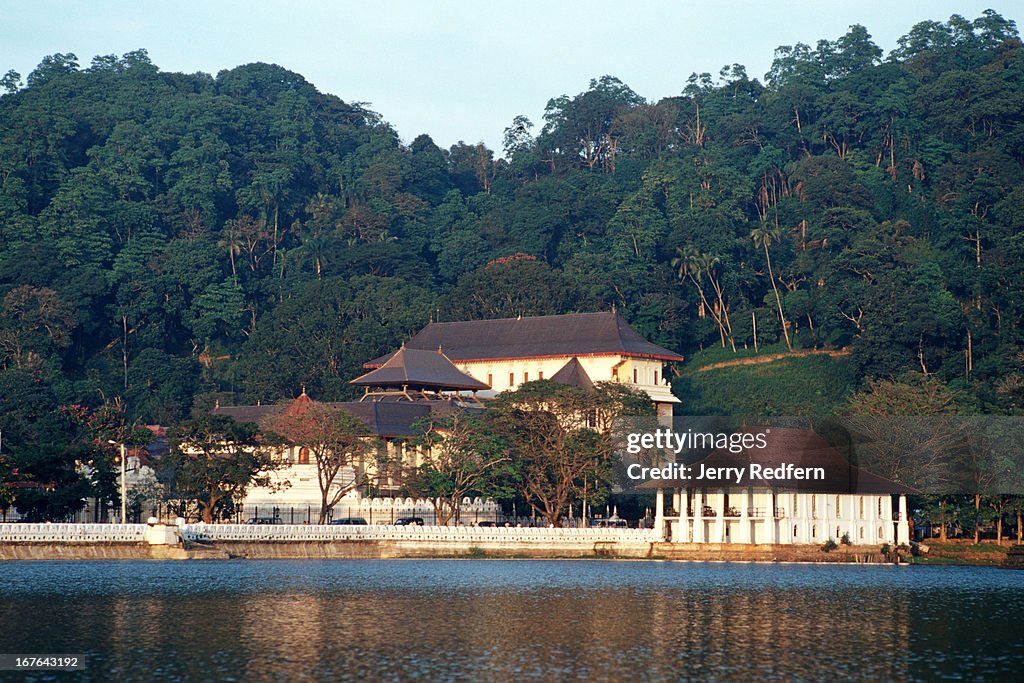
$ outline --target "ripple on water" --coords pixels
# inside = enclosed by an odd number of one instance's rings
[[[985,568],[581,561],[336,561],[118,562],[20,562],[0,565],[0,651],[88,653],[91,665],[83,680],[329,680],[356,678],[384,680],[477,678],[511,680],[566,678],[659,680],[684,678],[786,680],[840,676],[884,680],[957,675],[969,678],[994,677],[1024,665],[1024,643],[1016,626],[1024,613],[1024,574]]]

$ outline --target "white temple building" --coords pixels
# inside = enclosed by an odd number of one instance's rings
[[[656,490],[655,525],[666,540],[679,543],[752,544],[822,544],[831,539],[836,542],[847,541],[852,545],[904,544],[910,541],[906,496],[914,490],[873,474],[852,464],[820,436],[811,430],[774,428],[768,434],[766,448],[748,448],[739,453],[715,451],[699,463],[707,467],[747,467],[753,462],[772,469],[789,462],[807,468],[823,468],[826,477],[819,480],[780,481],[774,488],[759,482],[751,485],[695,486],[692,481],[666,480],[645,482],[640,488]]]

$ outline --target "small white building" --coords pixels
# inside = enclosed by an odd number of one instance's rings
[[[748,468],[751,463],[774,469],[789,464],[808,469],[822,468],[824,478],[782,481],[772,488],[761,482],[704,486],[681,480],[648,481],[639,488],[656,490],[655,528],[661,530],[666,540],[679,543],[751,544],[822,544],[831,539],[838,543],[845,537],[852,545],[909,544],[910,538],[906,496],[914,490],[873,474],[851,463],[814,431],[773,427],[766,436],[766,447],[745,449],[738,453],[717,450],[692,467],[699,472],[703,468],[739,467]]]

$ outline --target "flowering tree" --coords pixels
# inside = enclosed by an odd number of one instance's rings
[[[320,524],[326,523],[330,511],[347,493],[366,483],[364,471],[358,466],[370,451],[372,446],[366,427],[357,419],[343,410],[307,399],[291,408],[270,423],[270,428],[290,444],[307,448],[314,458],[321,495]],[[343,472],[353,472],[352,479],[346,479],[341,476]]]

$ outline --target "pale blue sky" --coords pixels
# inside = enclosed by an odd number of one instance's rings
[[[768,69],[776,46],[838,38],[854,22],[865,25],[877,44],[888,52],[915,23],[928,19],[945,21],[954,12],[973,20],[989,7],[1022,25],[1024,5],[1020,0],[950,1],[942,0],[821,0],[628,2],[599,0],[572,2],[522,0],[512,3],[455,0],[359,2],[237,2],[172,2],[0,0],[0,74],[12,68],[26,76],[47,53],[74,52],[85,67],[96,54],[124,53],[144,46],[161,70],[212,73],[253,61],[274,62],[301,74],[321,90],[351,101],[370,102],[407,142],[423,131],[445,148],[461,139],[471,143],[482,141],[500,152],[503,131],[517,113],[527,114],[539,128],[547,99],[586,90],[589,79],[612,73],[650,101],[680,93],[692,71],[716,74],[724,64],[743,63],[751,76],[761,78]]]

